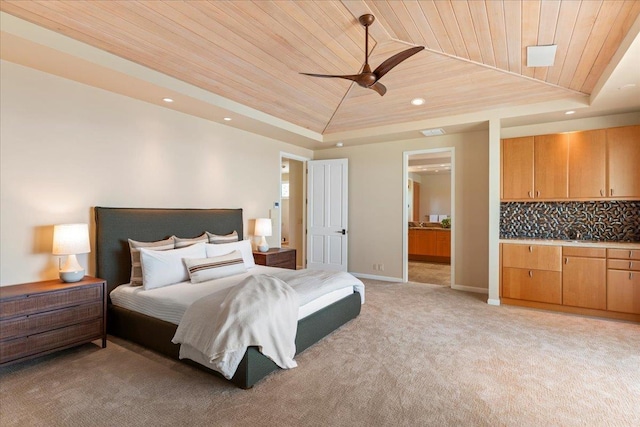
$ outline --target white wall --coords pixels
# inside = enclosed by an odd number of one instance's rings
[[[455,278],[458,285],[487,289],[488,284],[488,131],[474,132],[350,147],[336,148],[315,152],[315,159],[349,158],[349,271],[363,274],[382,275],[402,280],[403,225],[402,192],[406,184],[403,180],[403,152],[435,148],[455,147],[455,178],[456,182],[455,211],[456,240],[455,245]],[[384,264],[384,272],[373,270],[373,263]]]
[[[451,173],[444,173],[440,174],[421,175],[420,200],[420,221],[428,221],[428,216],[434,214],[447,215],[451,215]]]
[[[52,225],[61,223],[88,222],[93,232],[91,206],[136,207],[243,208],[246,236],[252,234],[253,219],[267,216],[275,201],[279,200],[280,151],[311,158],[313,153],[308,150],[84,85],[8,62],[1,61],[0,194],[0,286],[57,277],[57,259],[51,255]],[[93,257],[79,256],[80,263],[94,272]],[[279,246],[276,236],[269,240],[270,246]]]

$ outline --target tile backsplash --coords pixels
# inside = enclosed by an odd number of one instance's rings
[[[500,238],[535,238],[568,240],[576,238],[576,232],[580,233],[583,240],[640,242],[640,201],[591,201],[587,202],[501,202],[500,217]]]

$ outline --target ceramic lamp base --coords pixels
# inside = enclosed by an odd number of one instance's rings
[[[85,271],[83,268],[82,270],[76,271],[60,271],[59,274],[60,279],[64,282],[68,283],[72,283],[77,282],[83,279],[85,275]]]
[[[262,235],[261,240],[258,245],[258,250],[261,252],[267,252],[269,249],[269,247],[264,236],[263,237]]]

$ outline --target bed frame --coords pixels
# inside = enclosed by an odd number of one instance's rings
[[[242,209],[143,209],[95,207],[96,237],[96,266],[97,276],[107,281],[108,293],[120,284],[129,282],[131,265],[128,239],[143,241],[161,240],[173,235],[185,238],[199,236],[205,231],[222,235],[237,231],[239,239],[243,239],[243,228]],[[171,342],[177,328],[174,324],[129,310],[114,306],[108,299],[107,325],[108,333],[131,341],[178,360],[179,346]],[[333,331],[359,315],[361,307],[360,294],[354,293],[298,321],[296,341],[296,355]],[[258,351],[256,347],[249,347],[231,381],[241,388],[249,388],[270,373],[280,369],[275,363]],[[223,378],[220,373],[188,360],[182,360],[189,363]]]

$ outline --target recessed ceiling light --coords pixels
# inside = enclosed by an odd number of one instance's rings
[[[343,147],[343,143],[342,142],[338,142],[337,144],[336,142],[336,147]]]
[[[565,112],[566,115],[570,115],[575,114],[575,111],[573,110],[572,110]]]
[[[447,165],[443,164],[440,164],[441,167],[445,167]]]
[[[422,130],[421,133],[426,136],[432,136],[441,135],[445,134],[445,132],[442,128],[438,128],[436,129],[432,129]]]
[[[411,104],[415,106],[419,106],[424,104],[426,102],[425,99],[421,98],[415,98],[411,100]]]
[[[226,121],[230,121],[233,119],[229,117],[224,117],[223,120]]]
[[[439,170],[435,170],[435,172],[439,172]]]
[[[166,97],[167,98],[163,98],[162,100],[167,103],[171,103],[175,101],[174,100],[170,98]]]

